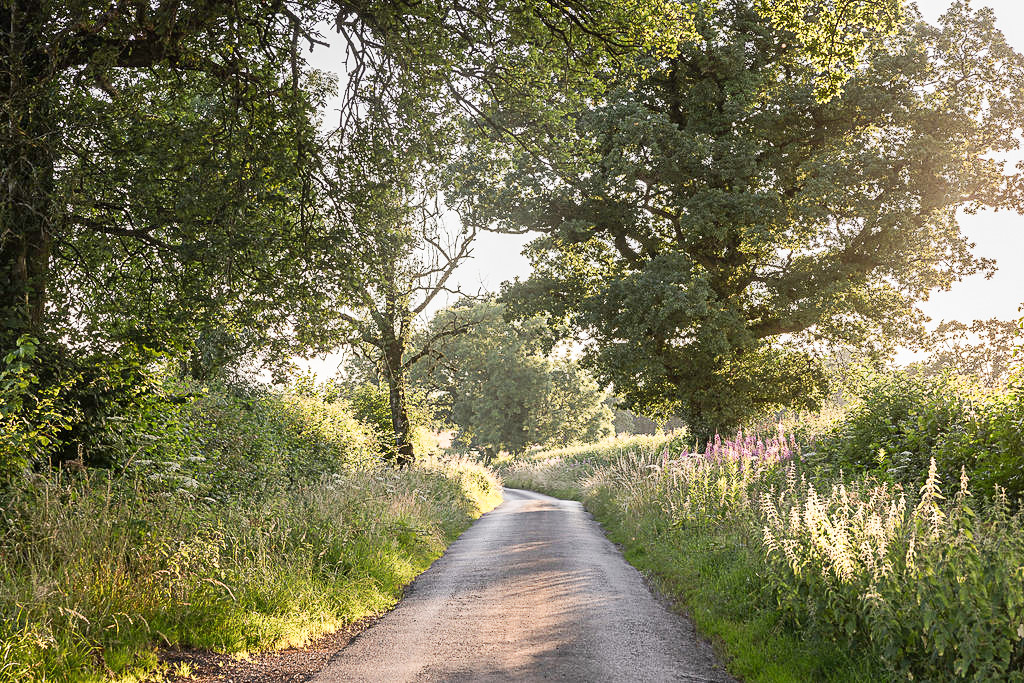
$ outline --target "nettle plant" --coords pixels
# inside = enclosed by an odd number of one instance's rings
[[[972,505],[966,471],[962,472],[957,493],[949,501],[944,500],[934,458],[926,481],[916,496],[895,485],[870,479],[834,484],[824,492],[798,479],[796,467],[788,465],[784,484],[760,497],[768,571],[765,575],[782,609],[796,625],[812,629],[854,647],[868,647],[899,677],[920,680],[1024,680],[1024,511],[1013,513],[1003,490],[978,508]]]
[[[582,483],[587,500],[599,499],[638,519],[653,513],[682,533],[699,535],[727,527],[734,542],[761,550],[762,565],[754,572],[790,628],[847,646],[851,652],[866,652],[897,680],[1024,680],[1024,509],[1016,511],[1005,491],[997,487],[994,496],[973,496],[964,470],[955,494],[945,495],[935,460],[920,490],[867,475],[825,477],[803,460],[793,439],[781,434],[763,440],[751,435],[713,441],[703,453],[692,453],[676,444],[622,454],[588,476]]]

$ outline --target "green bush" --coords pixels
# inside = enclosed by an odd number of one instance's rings
[[[901,371],[875,375],[862,386],[851,409],[831,427],[807,442],[808,460],[817,465],[823,474],[836,475],[841,470],[851,473],[870,472],[886,480],[918,488],[927,476],[930,461],[935,458],[940,478],[946,481],[957,480],[964,467],[974,480],[977,493],[990,497],[998,485],[1012,497],[1020,497],[1024,492],[1024,393],[1019,376],[1004,388],[986,390],[969,378],[954,375],[924,376]]]
[[[117,358],[99,356],[78,358],[61,348],[40,346],[34,338],[22,336],[0,365],[0,473],[8,473],[30,467],[76,463],[80,466],[116,467],[132,457],[177,448],[173,445],[180,436],[178,416],[180,403],[173,395],[176,389],[154,372],[158,359],[150,354],[126,348]]]
[[[1016,375],[1005,390],[989,394],[977,407],[967,428],[948,439],[936,453],[936,457],[946,463],[965,463],[974,479],[976,490],[986,494],[1000,488],[1018,502],[1024,499],[1024,376]]]
[[[321,476],[363,469],[381,462],[381,450],[373,430],[359,421],[344,401],[327,401],[316,395],[275,392],[263,387],[246,385],[195,387],[182,413],[181,431],[188,435],[184,450],[167,452],[160,457],[133,463],[134,470],[155,477],[165,477],[170,482],[186,477],[198,496],[248,495],[254,490],[280,490],[317,481]]]
[[[33,464],[45,461],[62,433],[70,427],[70,421],[60,407],[61,388],[56,386],[39,386],[37,359],[38,340],[25,335],[20,337],[15,348],[5,355],[0,366],[0,474],[24,469]]]

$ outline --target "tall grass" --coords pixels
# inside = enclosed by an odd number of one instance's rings
[[[0,681],[137,679],[154,671],[158,647],[171,645],[240,653],[297,645],[393,605],[404,585],[426,568],[476,516],[500,502],[500,484],[489,472],[471,463],[433,459],[402,473],[381,468],[382,455],[374,431],[354,418],[348,404],[314,395],[274,392],[260,387],[187,387],[190,393],[129,420],[108,417],[109,426],[87,444],[93,450],[66,469],[0,467]],[[92,461],[114,463],[105,470],[82,466]],[[32,462],[31,457],[0,459],[7,463]]]
[[[297,645],[394,604],[402,587],[434,560],[469,521],[500,500],[500,485],[479,467],[465,463],[438,463],[402,472],[380,470],[329,476],[317,482],[264,498],[218,503],[188,501],[166,493],[151,493],[141,481],[119,481],[108,473],[92,473],[85,477],[37,476],[8,488],[0,528],[0,680],[98,680],[114,675],[131,678],[153,669],[156,645],[180,645],[237,653]]]
[[[583,494],[583,483],[598,469],[618,458],[650,457],[661,452],[670,444],[682,445],[682,440],[676,437],[657,435],[633,435],[625,438],[613,438],[595,444],[579,445],[545,451],[536,451],[520,457],[511,457],[495,461],[494,466],[504,473],[505,483],[509,486],[542,491],[554,496],[579,500]]]
[[[515,464],[505,472],[506,485],[556,491],[572,489],[625,546],[630,560],[660,576],[666,587],[689,608],[699,628],[723,645],[733,671],[748,680],[1024,680],[1024,514],[1011,512],[1005,495],[975,502],[965,475],[945,493],[934,466],[921,491],[865,476],[815,480],[816,470],[804,464],[793,440],[775,436],[764,440],[748,437],[711,444],[706,452],[693,454],[676,444],[646,444],[626,452],[599,451],[586,469],[559,456]]]

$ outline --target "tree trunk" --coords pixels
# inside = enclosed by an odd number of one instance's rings
[[[54,84],[41,30],[47,17],[39,0],[8,0],[0,4],[0,86],[4,102],[0,147],[2,159],[2,198],[0,202],[0,314],[2,321],[0,343],[6,350],[25,332],[41,337],[49,271],[54,209],[55,165],[53,112]]]
[[[396,451],[396,464],[401,468],[409,467],[414,463],[415,455],[411,439],[412,430],[408,414],[408,405],[406,395],[406,376],[401,362],[404,355],[404,345],[401,340],[393,339],[388,344],[385,353],[385,373],[389,389],[389,400]]]

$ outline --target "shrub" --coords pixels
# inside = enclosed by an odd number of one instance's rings
[[[989,394],[979,405],[966,429],[946,441],[935,455],[944,462],[965,463],[974,478],[976,489],[986,495],[1000,488],[1019,504],[1024,497],[1024,376],[1019,375],[1012,379],[1006,389]]]
[[[916,488],[924,483],[931,459],[935,459],[938,475],[945,481],[956,480],[964,468],[975,481],[976,494],[991,496],[998,484],[1011,498],[1019,498],[1024,492],[1024,393],[1020,377],[1001,389],[984,390],[971,379],[947,374],[929,377],[898,371],[876,376],[866,382],[849,412],[806,445],[813,453],[809,458],[824,474],[837,475],[840,470],[853,473],[870,472],[885,480]]]
[[[70,427],[70,421],[60,408],[61,388],[57,386],[39,386],[38,370],[36,366],[38,340],[24,334],[18,339],[16,347],[5,355],[0,366],[0,474],[21,470],[34,463],[44,462],[62,433]]]
[[[40,346],[37,340],[23,335],[0,365],[0,472],[76,462],[81,466],[117,467],[132,457],[166,449],[177,440],[179,403],[173,399],[174,390],[154,372],[156,358],[147,352],[125,349],[118,358],[98,357],[77,358],[60,348]]]
[[[372,429],[358,421],[346,402],[326,401],[314,395],[275,392],[264,387],[244,385],[213,385],[208,387],[196,387],[184,410],[182,430],[188,434],[187,449],[135,464],[138,472],[156,469],[153,475],[170,472],[170,480],[183,475],[201,484],[197,496],[249,495],[253,490],[273,491],[318,481],[322,476],[368,468],[381,461],[380,447]]]

